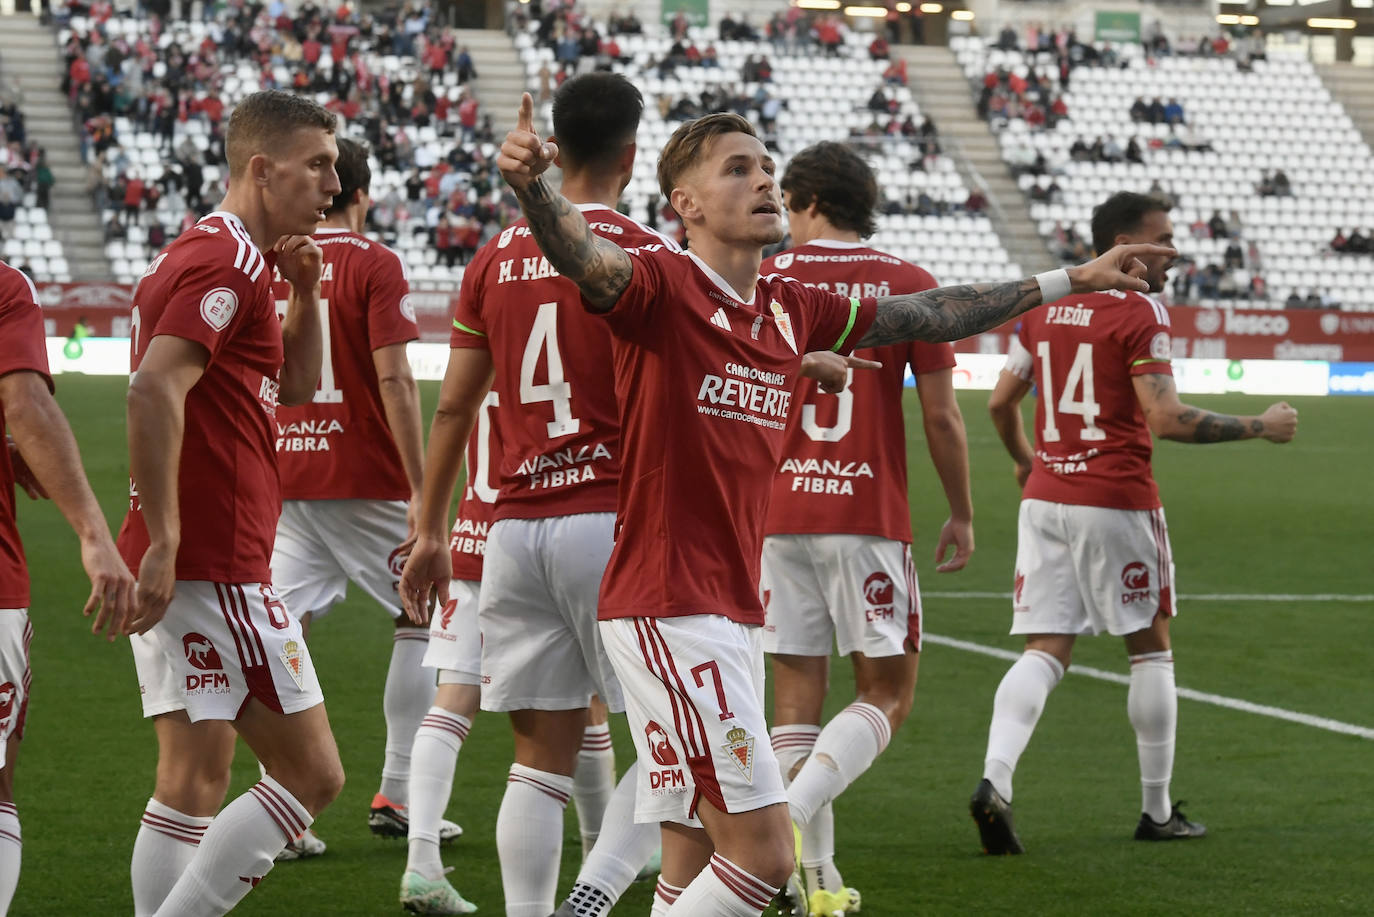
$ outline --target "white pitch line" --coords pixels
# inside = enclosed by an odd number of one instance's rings
[[[1181,594],[1177,597],[1181,601],[1242,601],[1292,603],[1311,602],[1352,603],[1374,603],[1374,594],[1367,595],[1357,594],[1257,594],[1221,593],[1219,594]],[[956,591],[940,592],[921,590],[922,598],[949,599],[1011,599],[1012,592],[970,591]]]
[[[1226,708],[1250,713],[1374,741],[1374,729],[1276,707],[1258,704],[1243,700],[1180,687],[1176,690],[1179,697]],[[923,641],[1014,662],[1021,653],[926,632],[922,637]],[[1129,686],[1130,677],[1117,673],[1074,664],[1067,671],[1099,680]]]

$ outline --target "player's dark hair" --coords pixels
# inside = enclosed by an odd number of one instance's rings
[[[662,193],[671,203],[671,193],[683,173],[697,162],[706,145],[717,136],[736,132],[758,137],[754,127],[748,120],[732,112],[722,112],[708,115],[683,124],[672,135],[661,151],[657,169],[657,176]]]
[[[813,145],[799,152],[790,160],[780,183],[781,189],[788,194],[788,210],[801,213],[814,203],[819,213],[838,229],[856,232],[865,239],[877,230],[875,215],[879,194],[876,178],[871,168],[851,147],[837,142],[825,141]]]
[[[336,141],[338,149],[338,157],[335,164],[335,169],[342,189],[334,198],[328,213],[332,214],[344,211],[353,201],[355,192],[360,190],[366,194],[370,190],[371,172],[368,160],[369,149],[365,144],[345,137],[338,137]]]
[[[310,98],[281,90],[264,90],[250,94],[240,101],[231,114],[226,131],[225,148],[231,177],[242,176],[253,156],[261,153],[279,155],[298,129],[313,128],[333,133],[337,126],[337,117]]]
[[[1132,192],[1117,192],[1093,210],[1091,222],[1092,241],[1097,254],[1102,254],[1112,248],[1117,235],[1133,233],[1139,229],[1145,216],[1153,212],[1170,212],[1173,203],[1165,196]]]
[[[643,99],[639,90],[622,75],[598,71],[584,74],[566,80],[554,93],[552,107],[554,131],[563,161],[569,166],[580,167],[607,164],[619,156],[624,149],[635,140],[643,108]]]

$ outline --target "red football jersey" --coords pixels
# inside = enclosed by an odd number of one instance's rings
[[[493,388],[503,395],[497,408],[502,444],[495,518],[537,518],[616,510],[616,486],[622,464],[610,335],[603,323],[583,311],[576,286],[552,269],[521,218],[484,246],[465,271],[450,346],[490,349],[495,367]],[[654,244],[676,248],[672,242],[602,204],[580,204],[592,230],[624,247]]]
[[[408,272],[399,255],[382,244],[347,230],[324,228],[313,234],[323,253],[321,296],[323,355],[320,384],[310,404],[278,409],[276,445],[284,500],[355,499],[402,500],[410,498],[410,488],[385,415],[372,353],[379,348],[419,338],[410,296]],[[279,314],[285,314],[289,285],[274,273],[273,292]]]
[[[493,462],[500,457],[500,442],[495,425],[495,409],[500,397],[495,391],[489,391],[483,403],[466,449],[466,485],[451,532],[450,545],[453,579],[480,582],[481,578],[488,530],[492,520],[499,484],[492,473]]]
[[[42,312],[34,286],[28,276],[0,261],[0,364],[0,376],[19,371],[31,371],[41,374],[51,391],[53,386],[49,370]],[[15,479],[8,448],[0,444],[0,514],[0,608],[27,608],[30,602],[29,578],[22,546],[16,524]],[[4,404],[0,401],[0,432],[5,428]]]
[[[1035,461],[1022,497],[1062,503],[1137,510],[1158,508],[1161,504],[1151,471],[1152,437],[1131,380],[1136,374],[1170,374],[1171,339],[1167,309],[1142,293],[1106,292],[1065,298],[1025,315],[1011,349],[1006,370],[1035,383],[1039,391],[1035,423]]]
[[[803,354],[817,349],[848,353],[873,322],[877,301],[850,299],[774,275],[760,278],[749,302],[740,301],[726,282],[692,252],[672,253],[657,245],[631,251],[634,267],[631,282],[605,320],[616,335],[615,366],[624,455],[617,514],[617,539],[601,584],[599,617],[720,615],[745,624],[761,625],[765,617],[757,594],[763,526]]]
[[[282,336],[270,289],[275,257],[257,249],[237,215],[215,211],[200,220],[154,259],[135,286],[131,318],[131,369],[135,374],[154,336],[169,335],[200,343],[210,355],[204,373],[186,396],[178,484],[181,537],[176,566],[176,579],[234,583],[269,582],[269,561],[281,505],[274,422],[283,356]],[[130,508],[118,537],[118,546],[129,568],[136,572],[149,543],[135,481],[131,481]]]
[[[882,369],[851,371],[851,385],[839,395],[823,393],[813,379],[801,378],[793,395],[794,415],[785,436],[781,463],[775,480],[764,534],[835,533],[871,535],[909,543],[913,538],[908,504],[906,438],[902,398],[907,364],[916,375],[954,367],[954,349],[949,343],[913,342],[855,351],[854,355],[883,363]],[[885,295],[915,292],[938,286],[927,271],[862,244],[821,239],[765,261],[762,272],[775,272],[842,295]]]

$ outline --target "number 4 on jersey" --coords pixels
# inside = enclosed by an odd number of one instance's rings
[[[1065,382],[1064,390],[1056,406],[1054,398],[1049,346],[1048,341],[1038,341],[1037,352],[1042,364],[1041,386],[1045,405],[1045,420],[1042,436],[1044,442],[1058,442],[1062,438],[1055,419],[1055,413],[1082,417],[1083,429],[1080,437],[1082,441],[1100,441],[1106,439],[1106,432],[1095,425],[1095,419],[1101,412],[1100,405],[1096,402],[1094,391],[1093,345],[1086,342],[1079,343]],[[1081,398],[1076,398],[1081,386]]]
[[[520,400],[523,405],[547,401],[552,402],[554,419],[547,423],[547,435],[553,439],[577,433],[580,428],[580,421],[572,416],[571,403],[571,384],[565,380],[557,332],[557,302],[545,302],[539,306],[523,355],[520,374]],[[533,377],[542,351],[547,353],[547,383],[536,384]]]

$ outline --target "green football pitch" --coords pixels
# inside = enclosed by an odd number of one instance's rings
[[[1367,399],[1299,399],[1300,435],[1294,444],[1159,445],[1155,465],[1169,516],[1182,598],[1174,632],[1179,685],[1206,699],[1181,699],[1174,793],[1211,832],[1199,843],[1149,845],[1131,841],[1140,799],[1124,685],[1071,672],[1054,693],[1016,777],[1016,818],[1028,856],[995,859],[982,856],[965,805],[979,776],[992,695],[1008,662],[985,652],[1018,648],[1007,631],[1017,496],[1009,465],[986,417],[983,392],[960,398],[968,426],[975,496],[977,552],[962,574],[937,575],[930,556],[944,509],[917,422],[911,424],[912,494],[928,636],[913,717],[878,762],[836,805],[838,860],[847,882],[864,892],[864,914],[1367,914],[1374,889],[1374,669],[1370,521],[1374,516],[1374,427]],[[130,913],[129,855],[143,805],[151,790],[155,751],[152,729],[141,718],[128,644],[107,645],[90,636],[78,613],[86,589],[74,538],[50,504],[31,504],[20,494],[20,523],[33,573],[33,694],[15,789],[26,843],[14,915]],[[389,619],[363,599],[351,598],[315,628],[310,640],[349,780],[342,795],[315,825],[330,850],[317,860],[279,865],[238,910],[245,914],[362,915],[393,913],[406,848],[370,836],[364,820],[381,768],[383,733],[380,701],[391,644]],[[486,914],[503,913],[493,829],[512,749],[503,717],[480,714],[462,752],[448,813],[467,833],[444,853],[455,885]],[[125,506],[124,380],[64,376],[58,391],[109,519],[116,526]],[[1075,667],[1126,672],[1120,641],[1103,638],[1080,643]],[[566,892],[576,873],[580,843],[570,806],[559,892]],[[1258,413],[1267,399],[1230,396],[1193,399],[1208,408]],[[652,889],[649,882],[629,890],[615,914],[648,915]],[[831,711],[853,698],[848,665],[835,660]],[[240,750],[231,797],[257,779],[253,758]],[[1304,723],[1248,711],[1232,701],[1309,716]],[[623,770],[633,753],[622,725],[616,725],[618,764]],[[1361,727],[1362,736],[1331,731],[1338,722]],[[436,386],[424,390],[428,418]]]

